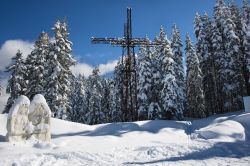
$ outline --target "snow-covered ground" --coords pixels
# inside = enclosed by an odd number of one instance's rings
[[[56,119],[52,119],[52,142],[48,144],[37,143],[31,140],[27,142],[12,144],[5,141],[7,115],[0,115],[0,166],[35,166],[39,165],[52,166],[103,165],[176,165],[213,165],[240,165],[238,166],[250,165],[250,113],[237,112],[218,116],[213,116],[205,119],[189,121],[145,121],[130,123],[119,123],[105,124],[92,126],[69,122]]]

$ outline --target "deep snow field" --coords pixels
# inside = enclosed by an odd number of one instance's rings
[[[38,143],[32,140],[21,143],[12,144],[5,141],[7,115],[0,114],[0,166],[62,166],[95,165],[164,165],[195,165],[193,166],[206,165],[212,166],[219,165],[224,165],[241,166],[250,165],[250,113],[238,112],[213,116],[205,119],[189,121],[143,121],[131,123],[115,123],[90,126],[56,119],[52,119],[52,141],[50,144]]]

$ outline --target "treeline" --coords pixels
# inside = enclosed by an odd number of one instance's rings
[[[138,55],[136,60],[138,108],[138,120],[157,119],[183,119],[183,117],[203,118],[211,115],[233,111],[237,111],[243,109],[243,96],[250,95],[249,71],[250,69],[250,8],[247,0],[243,0],[243,5],[240,9],[235,3],[227,4],[222,0],[217,0],[214,10],[213,18],[205,14],[200,16],[197,12],[194,22],[195,35],[197,39],[195,46],[187,33],[185,44],[186,65],[187,69],[185,74],[183,59],[184,55],[183,51],[183,43],[180,37],[180,32],[176,25],[173,26],[170,39],[168,39],[162,26],[160,29],[160,33],[154,40],[165,44],[153,47],[146,46],[139,49]],[[121,102],[122,74],[123,66],[120,60],[115,69],[113,77],[109,79],[104,77],[100,76],[99,69],[95,68],[89,77],[80,76],[74,76],[71,72],[69,68],[77,62],[74,59],[71,55],[71,43],[68,38],[68,30],[66,22],[62,21],[57,21],[53,28],[55,40],[50,40],[48,34],[43,32],[35,43],[34,49],[25,61],[19,51],[13,59],[13,64],[6,68],[11,74],[8,84],[7,92],[11,94],[5,109],[6,113],[18,95],[26,95],[30,98],[39,93],[44,95],[55,117],[77,122],[89,124],[93,124],[122,121]]]
[[[236,111],[243,109],[243,96],[250,95],[249,73],[250,61],[250,8],[247,0],[244,0],[242,8],[239,8],[235,3],[227,4],[222,0],[217,0],[214,9],[213,18],[210,18],[206,13],[203,15],[196,14],[195,21],[195,34],[197,39],[196,48],[196,56],[192,53],[187,54],[187,104],[187,116],[196,117],[205,117],[214,114]],[[199,74],[203,79],[197,78],[197,82],[193,81],[193,76]],[[199,68],[194,65],[192,61],[197,60],[199,63]],[[200,71],[194,71],[193,68]],[[200,101],[196,102],[198,98]],[[199,92],[196,91],[200,88]],[[187,46],[186,50],[189,50]],[[197,98],[194,96],[200,96]]]
[[[49,37],[48,33],[42,32],[37,40],[34,45],[34,48],[30,54],[24,59],[20,51],[17,52],[16,56],[12,58],[12,63],[5,70],[11,74],[8,83],[6,92],[10,94],[5,108],[4,113],[7,113],[12,105],[19,95],[25,95],[29,98],[32,99],[34,95],[39,94],[43,94],[45,97],[53,113],[53,116],[59,118],[66,119],[68,110],[70,109],[70,101],[69,97],[71,86],[71,79],[73,75],[70,69],[70,66],[74,65],[76,62],[71,54],[72,50],[71,47],[72,43],[69,41],[68,36],[69,36],[67,23],[64,21],[57,21],[52,29],[54,33],[53,40]]]

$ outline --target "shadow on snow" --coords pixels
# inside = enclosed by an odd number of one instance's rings
[[[183,130],[187,132],[188,135],[189,133],[189,128],[187,124],[182,122],[158,120],[152,120],[154,121],[149,121],[141,125],[139,125],[136,123],[129,122],[121,123],[113,123],[102,125],[94,130],[90,131],[86,131],[70,133],[56,134],[52,134],[52,138],[56,138],[68,136],[119,136],[119,137],[126,133],[133,132],[143,132],[158,133],[161,129],[166,128],[172,128],[178,130]]]
[[[249,152],[250,144],[249,142],[221,142],[216,144],[210,148],[202,150],[189,153],[183,156],[173,157],[168,158],[164,159],[150,161],[140,162],[129,162],[123,163],[128,165],[141,164],[154,164],[166,162],[189,161],[187,160],[203,160],[217,157],[221,157],[236,158],[241,159],[239,158],[250,156],[250,150]]]

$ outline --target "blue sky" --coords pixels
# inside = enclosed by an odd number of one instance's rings
[[[17,0],[2,0],[0,7],[0,18],[1,22],[0,27],[0,46],[9,40],[14,40],[18,39],[31,42],[35,40],[41,31],[47,31],[52,35],[51,27],[57,19],[67,18],[69,25],[70,35],[70,39],[73,43],[73,54],[79,58],[80,62],[95,65],[118,59],[121,54],[121,49],[105,45],[94,45],[90,43],[91,36],[100,37],[118,37],[123,36],[123,26],[126,16],[126,7],[132,7],[133,33],[133,37],[144,37],[147,33],[152,40],[159,32],[160,25],[163,25],[169,37],[171,32],[171,27],[175,22],[181,31],[183,42],[188,31],[194,40],[193,31],[193,21],[196,12],[204,13],[205,11],[211,16],[215,0],[70,0],[27,0],[23,1]],[[234,0],[240,5],[241,0]]]

